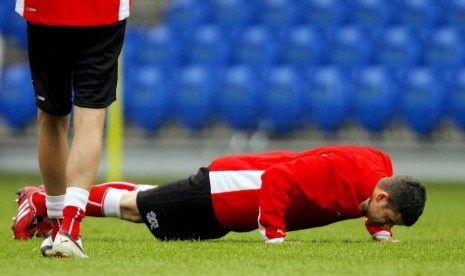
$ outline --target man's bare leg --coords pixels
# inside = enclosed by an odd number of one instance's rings
[[[39,167],[43,183],[47,192],[46,200],[47,212],[48,216],[51,220],[52,228],[52,239],[54,238],[60,227],[63,216],[62,212],[66,190],[66,167],[69,154],[68,138],[69,122],[69,116],[57,116],[51,115],[39,109],[38,112],[38,157]]]
[[[66,188],[66,166],[69,153],[68,140],[69,116],[57,116],[51,115],[39,109],[38,112],[38,156],[39,166],[43,182],[46,188],[47,195],[56,196],[64,195]]]

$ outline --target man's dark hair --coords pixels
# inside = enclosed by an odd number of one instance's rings
[[[400,175],[385,179],[379,183],[379,188],[385,191],[389,194],[389,207],[400,213],[402,217],[403,225],[410,226],[416,222],[423,212],[426,200],[426,190],[421,181],[414,177],[406,175]]]

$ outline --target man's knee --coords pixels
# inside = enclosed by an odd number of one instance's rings
[[[137,223],[143,222],[143,221],[139,213],[136,200],[137,198],[138,191],[129,191],[124,193],[121,199],[120,203],[121,219]]]
[[[69,116],[56,116],[45,112],[39,109],[38,114],[38,119],[39,127],[43,130],[41,131],[53,132],[67,135],[69,124]]]

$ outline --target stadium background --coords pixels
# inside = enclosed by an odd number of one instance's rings
[[[123,57],[123,75],[124,139],[124,175],[128,177],[139,176],[178,176],[193,172],[216,156],[231,153],[285,149],[298,150],[326,144],[368,144],[384,149],[393,156],[396,172],[431,178],[465,180],[465,0],[383,0],[165,0],[161,1],[137,0],[130,18]],[[14,0],[3,0],[0,9],[0,54],[1,73],[0,86],[0,171],[21,172],[37,172],[35,110],[27,63],[24,21],[14,13]],[[104,156],[99,173],[105,175],[107,164]]]

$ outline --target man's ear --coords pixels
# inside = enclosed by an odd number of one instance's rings
[[[387,192],[383,191],[380,191],[376,196],[376,201],[379,201],[384,199],[388,200],[389,196]]]

